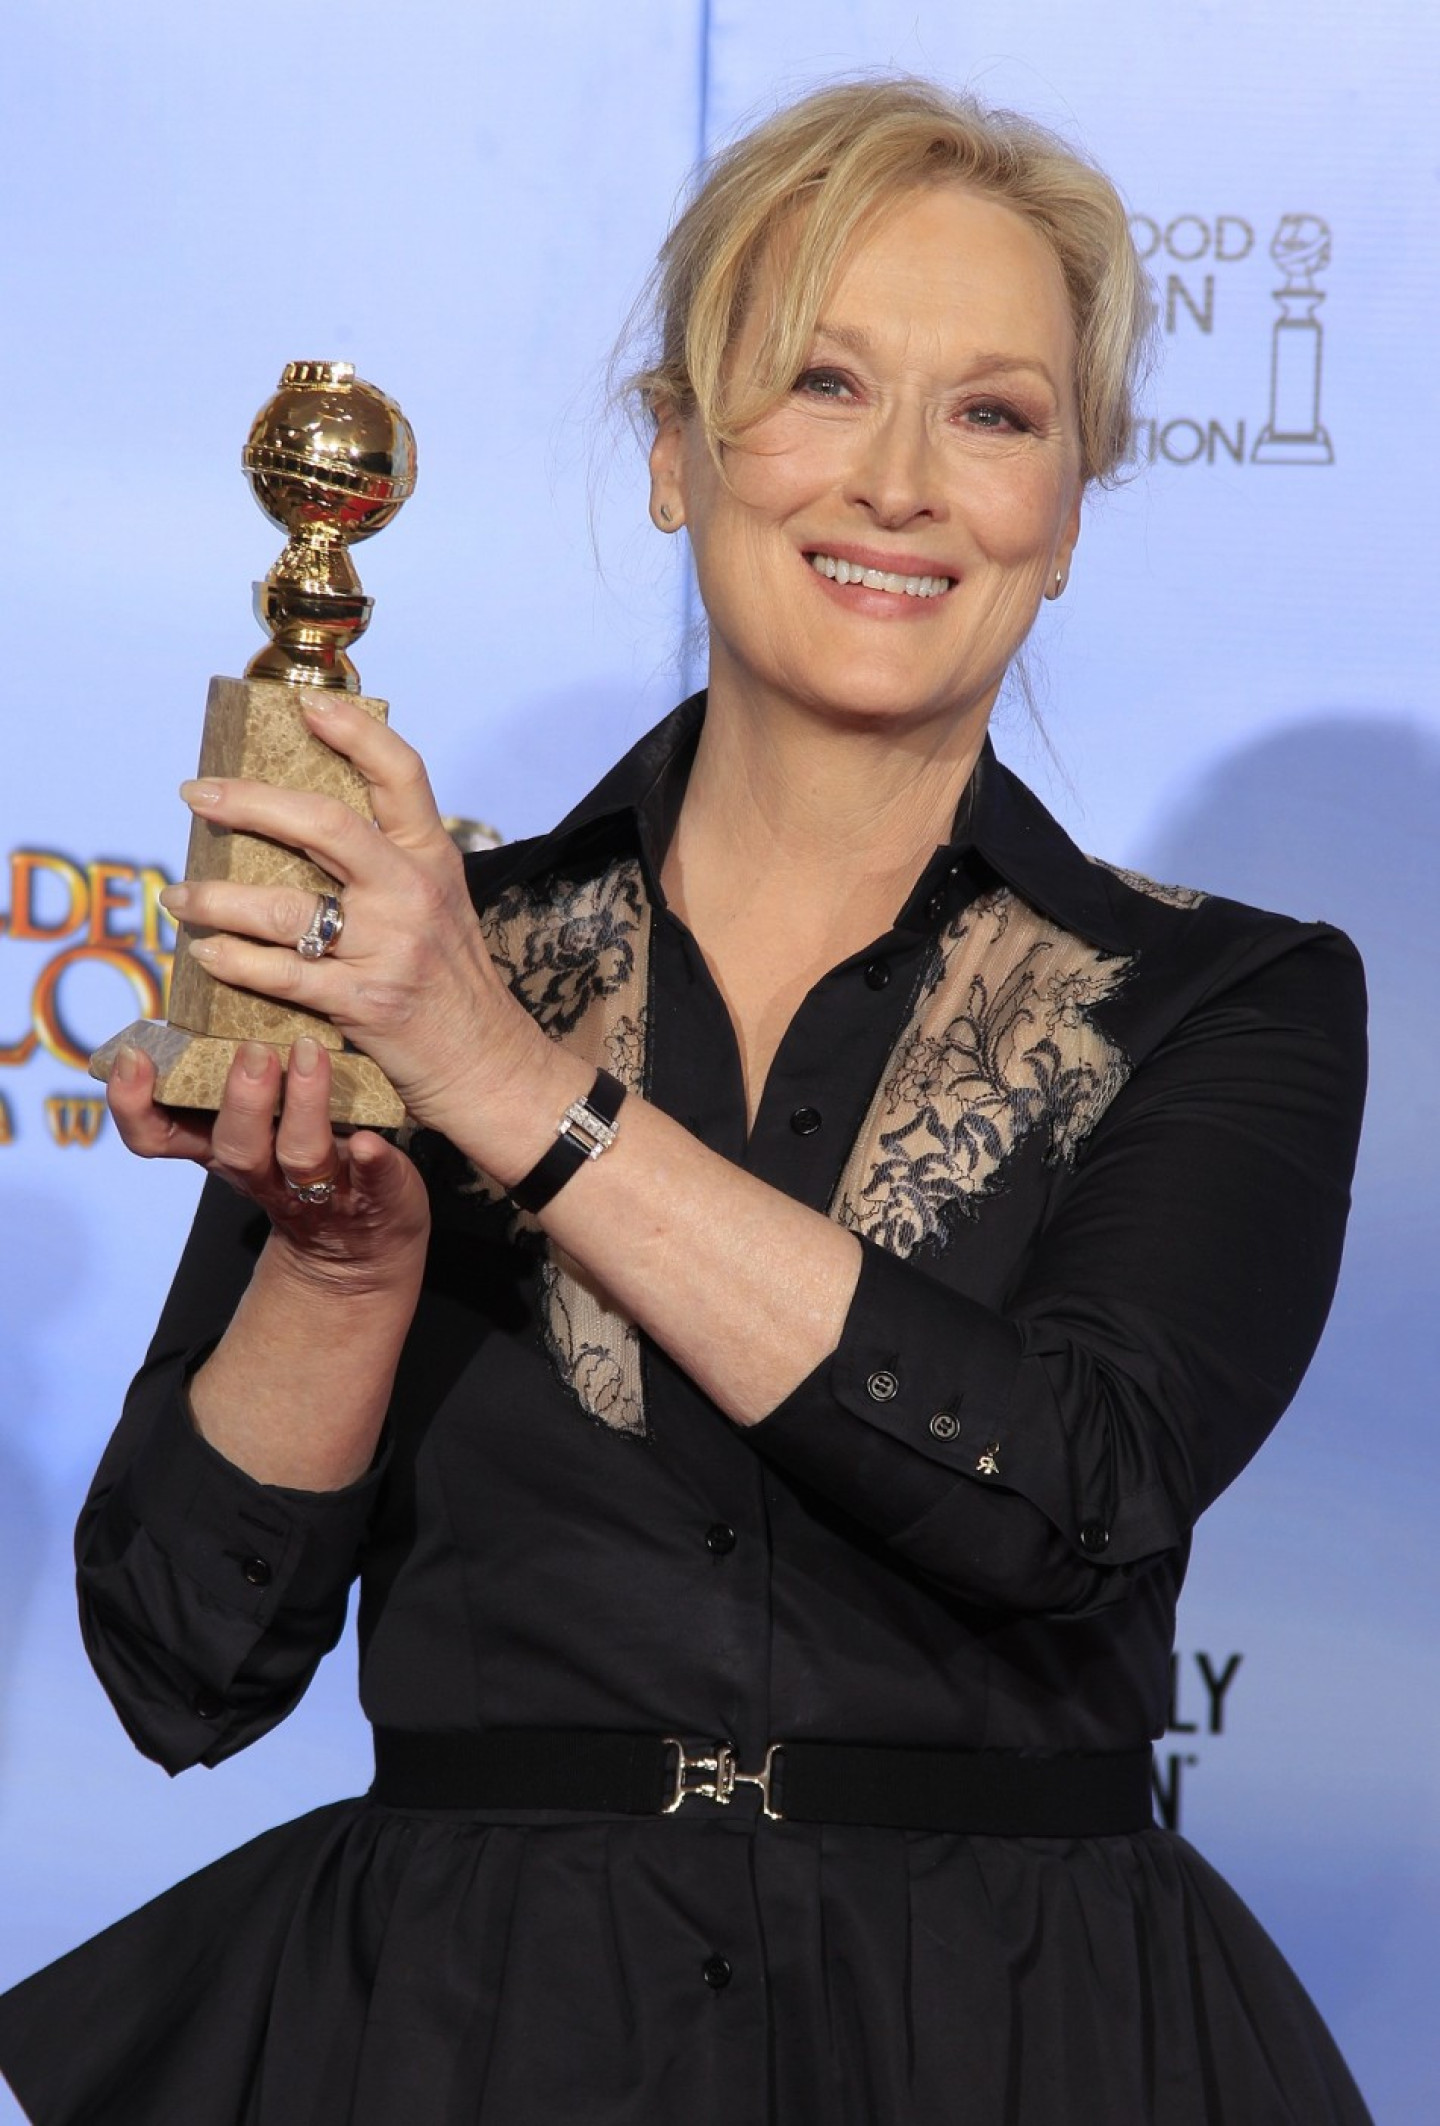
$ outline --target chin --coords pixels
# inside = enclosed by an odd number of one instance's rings
[[[959,692],[952,687],[927,689],[917,686],[914,674],[903,676],[884,670],[869,672],[852,668],[833,676],[833,683],[816,682],[803,696],[807,708],[824,721],[859,731],[895,730],[937,723],[957,724],[986,714],[998,690],[998,680],[978,690]]]

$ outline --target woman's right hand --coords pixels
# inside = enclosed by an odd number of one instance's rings
[[[142,1158],[190,1159],[256,1203],[269,1216],[276,1241],[296,1269],[351,1290],[410,1272],[428,1237],[429,1215],[425,1186],[407,1155],[370,1130],[337,1137],[329,1121],[330,1067],[328,1052],[308,1036],[296,1041],[284,1073],[276,1050],[256,1041],[242,1043],[229,1073],[220,1110],[213,1115],[161,1106],[154,1100],[155,1066],[139,1049],[122,1049],[111,1072],[106,1097],[125,1146]],[[296,1189],[315,1182],[332,1184],[326,1201],[305,1200]]]

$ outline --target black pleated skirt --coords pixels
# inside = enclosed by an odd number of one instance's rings
[[[1165,1832],[1075,1841],[971,1838],[765,1823],[716,1813],[668,1820],[525,1821],[382,1809],[362,1800],[332,1805],[269,1833],[204,1869],[0,1999],[0,2063],[36,2126],[813,2126],[1365,2126],[1369,2115],[1319,2016],[1285,1961],[1232,1891],[1183,1841]]]

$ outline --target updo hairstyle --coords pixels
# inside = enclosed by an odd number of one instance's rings
[[[1094,165],[1039,123],[911,77],[849,81],[812,93],[754,128],[700,168],[693,193],[666,240],[637,316],[655,354],[625,388],[655,421],[670,412],[696,417],[717,454],[783,399],[806,362],[822,302],[848,247],[862,227],[915,189],[956,182],[1017,212],[1039,230],[1057,259],[1068,292],[1077,344],[1076,388],[1084,480],[1110,481],[1132,452],[1135,389],[1148,351],[1152,308],[1120,195]],[[737,376],[727,360],[753,299],[761,263],[781,230],[786,236],[784,283],[775,290],[752,369]]]

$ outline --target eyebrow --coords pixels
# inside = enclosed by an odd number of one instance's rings
[[[977,372],[989,375],[1005,375],[1024,371],[1040,376],[1053,392],[1059,393],[1054,379],[1045,363],[1035,358],[1013,356],[996,353],[982,353],[968,366]],[[823,338],[856,354],[870,354],[874,347],[874,336],[863,327],[852,327],[816,320],[814,335],[817,340]]]

